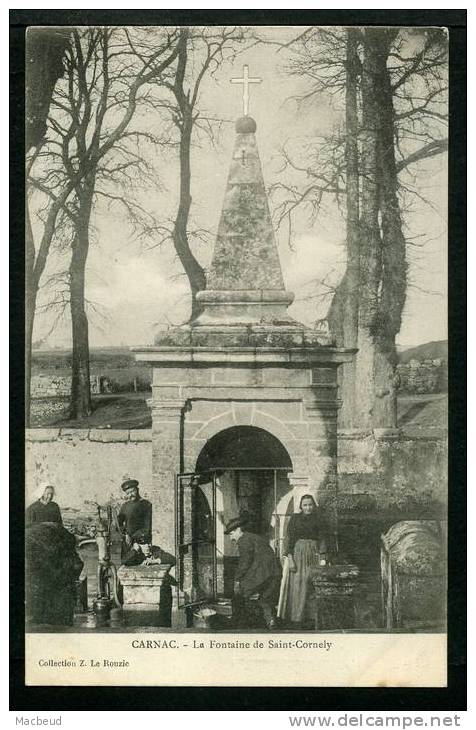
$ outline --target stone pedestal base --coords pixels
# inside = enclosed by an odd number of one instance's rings
[[[166,564],[147,566],[142,565],[129,567],[123,566],[118,570],[118,577],[123,589],[123,608],[125,625],[136,626],[171,626],[172,591],[168,574],[171,566]]]
[[[311,581],[314,588],[315,600],[315,630],[351,629],[355,627],[355,595],[357,590],[359,571],[356,566],[348,564],[341,565],[328,565],[317,568],[313,574]]]

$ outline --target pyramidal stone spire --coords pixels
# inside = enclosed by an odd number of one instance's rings
[[[252,324],[290,319],[286,311],[295,296],[285,289],[269,208],[255,135],[257,123],[249,116],[244,116],[236,121],[236,138],[212,261],[207,277],[206,289],[197,294],[197,299],[204,309],[192,325]]]

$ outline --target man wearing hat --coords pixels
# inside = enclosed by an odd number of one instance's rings
[[[273,630],[276,625],[276,605],[278,600],[281,575],[281,567],[275,554],[267,541],[260,535],[246,531],[246,520],[243,516],[230,520],[226,526],[225,533],[238,545],[239,559],[235,577],[235,593],[242,599],[245,606],[252,596],[257,595],[257,601],[262,611],[268,629]]]
[[[150,544],[152,536],[152,505],[148,500],[144,499],[140,496],[138,487],[140,483],[135,479],[127,479],[121,484],[121,488],[125,494],[125,501],[121,507],[118,516],[118,520],[119,528],[123,534],[123,540],[121,554],[121,559],[129,552],[133,543],[138,535],[145,536],[146,541]]]
[[[166,564],[172,566],[176,564],[175,556],[165,551],[158,546],[151,544],[148,536],[144,533],[137,533],[129,551],[122,560],[122,565],[128,566],[139,565],[149,565]]]

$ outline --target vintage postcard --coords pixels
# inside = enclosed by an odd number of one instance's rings
[[[413,26],[83,26],[29,27],[26,38],[26,580],[26,685],[61,685],[446,687],[447,519],[447,261],[448,33],[445,28]]]

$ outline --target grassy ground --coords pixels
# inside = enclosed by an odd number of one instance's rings
[[[145,400],[151,397],[151,393],[129,393],[125,394],[92,396],[93,412],[89,417],[79,420],[73,420],[68,417],[68,403],[66,398],[49,398],[33,399],[32,404],[31,422],[33,427],[54,427],[93,428],[142,429],[151,427],[151,414]]]
[[[408,426],[431,427],[447,428],[448,406],[448,398],[447,393],[435,393],[437,394],[413,395],[403,395],[398,398],[397,411],[398,425],[402,427]]]
[[[151,413],[145,401],[151,397],[151,393],[129,393],[123,394],[93,396],[93,412],[90,417],[80,421],[68,419],[67,399],[59,398],[45,398],[32,400],[32,427],[39,427],[108,428],[131,429],[151,427]],[[422,428],[429,427],[447,428],[447,393],[425,395],[401,395],[398,400],[398,426],[409,426]]]

